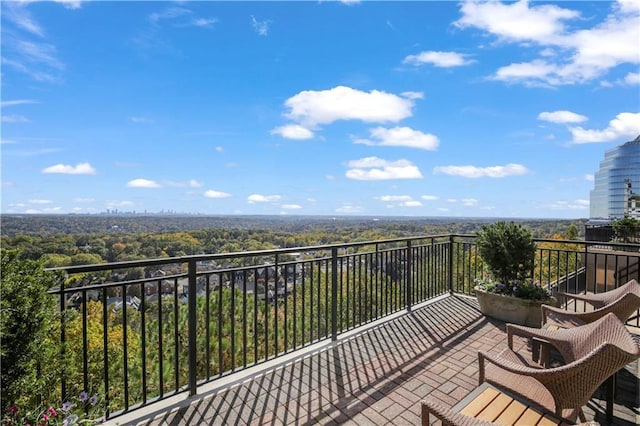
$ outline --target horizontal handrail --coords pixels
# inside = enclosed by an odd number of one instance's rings
[[[104,394],[111,418],[183,392],[195,395],[201,385],[303,348],[401,311],[409,311],[417,304],[450,292],[472,295],[475,281],[484,275],[484,267],[475,247],[475,235],[448,234],[231,253],[218,253],[56,268],[49,269],[65,273],[66,281],[50,291],[65,314],[59,329],[64,355],[73,360],[62,381],[62,396],[75,390],[92,388]],[[592,250],[602,242],[543,239],[535,239],[538,247],[532,278],[543,285],[570,292],[605,291],[621,284],[616,280],[638,274],[639,245],[607,243],[608,250]],[[622,253],[612,249],[634,250]]]

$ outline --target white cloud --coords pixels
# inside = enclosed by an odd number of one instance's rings
[[[526,0],[521,0],[515,3],[465,1],[461,8],[462,16],[455,24],[462,28],[474,27],[496,36],[502,41],[529,46],[532,42],[544,47],[539,53],[539,58],[500,67],[492,78],[501,81],[519,83],[531,86],[550,86],[586,83],[604,75],[611,69],[622,64],[640,64],[638,50],[640,37],[639,12],[635,4],[625,2],[611,3],[613,11],[603,20],[588,28],[573,30],[565,26],[565,21],[581,18],[579,12],[551,5],[532,5]]]
[[[442,67],[444,68],[462,66],[471,64],[474,61],[467,59],[467,55],[454,52],[434,51],[424,51],[416,55],[409,55],[404,58],[403,63],[413,65],[431,64],[437,67]]]
[[[178,28],[191,27],[197,27],[204,28],[209,27],[218,22],[218,18],[205,18],[195,17],[193,10],[180,6],[173,6],[167,8],[160,12],[151,13],[148,18],[151,23],[159,26],[164,21],[169,22],[171,26]]]
[[[251,20],[252,26],[255,32],[261,36],[267,36],[268,34],[270,21],[267,20],[263,21],[259,21],[253,16],[251,16]]]
[[[592,182],[596,179],[595,178],[593,174],[586,174],[584,177],[585,180],[591,182]]]
[[[19,59],[10,59],[7,57],[2,57],[1,62],[3,65],[7,65],[13,68],[17,71],[28,75],[36,81],[47,82],[53,83],[59,81],[59,76],[55,73],[48,70],[38,69],[34,68],[34,66],[27,66],[24,62]]]
[[[396,206],[401,207],[418,207],[423,205],[419,200],[414,200],[411,196],[407,195],[382,195],[384,196],[375,197],[375,199],[385,202],[390,203],[397,203],[395,206],[391,204],[386,207],[392,208]]]
[[[192,26],[203,27],[209,27],[218,22],[218,18],[196,18],[191,21]]]
[[[282,196],[278,195],[269,195],[255,194],[251,194],[247,199],[250,204],[257,203],[272,202],[276,202],[280,200]]]
[[[440,166],[434,168],[434,174],[439,174],[439,173],[456,176],[460,176],[470,178],[479,178],[483,177],[498,178],[521,175],[528,173],[528,169],[524,165],[510,163],[504,166],[481,167],[471,166]]]
[[[338,213],[361,213],[363,210],[361,206],[348,203],[346,203],[334,210]]]
[[[557,123],[578,123],[582,122],[587,121],[587,117],[570,111],[562,110],[551,112],[542,112],[538,115],[538,119],[550,122]]]
[[[58,213],[63,210],[62,209],[61,207],[51,207],[53,208],[38,209],[34,209],[30,208],[25,210],[24,214],[53,214]]]
[[[403,159],[396,161],[389,161],[375,157],[369,157],[361,159],[349,161],[348,165],[349,169],[346,173],[346,177],[350,179],[367,181],[372,180],[411,179],[418,179],[423,177],[418,167],[407,160]]]
[[[2,47],[2,65],[12,68],[17,71],[25,74],[38,81],[45,82],[60,82],[60,73],[66,66],[57,58],[57,51],[54,45],[43,40],[46,32],[32,16],[27,8],[29,2],[3,2],[2,12],[4,18],[3,22]]]
[[[38,101],[34,100],[24,99],[20,99],[22,100],[1,101],[0,103],[0,107],[5,108],[11,106],[27,104],[31,104],[38,103]]]
[[[150,180],[142,178],[138,178],[130,181],[126,184],[127,187],[136,188],[161,188],[162,186],[158,183],[152,180]]]
[[[78,163],[75,167],[70,165],[58,164],[48,167],[42,170],[42,173],[53,174],[85,174],[92,175],[96,174],[96,170],[88,163]]]
[[[542,5],[529,7],[528,0],[521,0],[515,3],[489,2],[479,2],[466,0],[462,5],[460,10],[463,16],[454,24],[460,28],[475,27],[486,31],[508,41],[525,41],[550,42],[556,39],[557,35],[564,32],[565,27],[563,21],[579,17],[579,13],[571,10],[562,8],[552,5]]]
[[[363,139],[354,139],[355,143],[363,144],[373,146],[386,146],[407,147],[428,150],[436,150],[439,144],[439,140],[437,136],[412,129],[408,127],[399,127],[389,128],[377,127],[370,130],[370,138],[373,140]]]
[[[160,12],[154,12],[149,15],[149,19],[152,23],[157,24],[164,20],[171,20],[182,16],[189,15],[193,13],[190,9],[182,7],[170,7]]]
[[[429,201],[437,200],[439,197],[432,195],[422,195],[420,198],[424,200]]]
[[[378,199],[385,202],[392,202],[399,201],[403,202],[412,200],[412,197],[407,195],[384,195],[376,198]]]
[[[221,146],[216,146],[215,149],[216,152],[220,153],[224,152],[224,148]]]
[[[636,85],[640,84],[640,72],[634,73],[629,72],[625,77],[624,76],[623,82],[628,85]]]
[[[400,95],[405,98],[415,100],[424,98],[424,93],[422,92],[408,91],[400,93],[402,94]]]
[[[92,203],[96,201],[96,199],[94,198],[74,198],[73,201],[79,203]]]
[[[464,206],[472,207],[477,205],[478,204],[478,200],[473,198],[465,198],[461,200],[461,201]]]
[[[285,116],[307,128],[314,128],[318,125],[331,123],[338,120],[360,120],[366,122],[396,122],[411,116],[416,92],[411,92],[411,96],[407,98],[376,90],[365,92],[343,86],[339,86],[328,90],[315,91],[311,90],[298,93],[285,101],[285,105],[289,110]]]
[[[298,209],[302,209],[302,206],[301,206],[297,204],[285,204],[281,206],[284,209],[291,210]]]
[[[26,117],[19,115],[2,115],[1,118],[1,122],[8,123],[22,123],[29,122],[29,121]]]
[[[617,0],[617,7],[619,7],[621,11],[629,13],[636,12],[636,13],[640,13],[640,2],[637,0]]]
[[[2,12],[5,18],[11,21],[19,28],[39,37],[44,37],[45,33],[41,26],[35,21],[28,10],[25,6],[25,3],[15,2],[3,2]]]
[[[60,70],[64,69],[65,65],[57,58],[57,50],[55,46],[51,44],[34,42],[25,40],[13,40],[15,47],[26,61],[35,64],[42,64]]]
[[[560,84],[560,80],[552,75],[557,72],[558,68],[554,65],[541,60],[535,60],[530,62],[516,63],[499,68],[493,77],[496,80],[510,82],[523,82],[529,85]]]
[[[627,137],[634,137],[640,134],[640,113],[623,112],[617,115],[614,119],[610,121],[608,127],[602,130],[583,129],[582,127],[572,127],[569,129],[573,137],[573,142],[577,144],[590,143],[607,142]]]
[[[205,191],[204,196],[207,198],[219,199],[220,198],[227,198],[231,196],[231,194],[225,192],[213,190],[209,190]]]
[[[383,167],[387,165],[389,161],[376,157],[366,157],[361,159],[348,161],[347,167],[360,168]]]
[[[84,1],[89,1],[87,0],[54,0],[54,2],[63,4],[65,8],[70,9],[77,9],[81,8],[81,3]]]
[[[638,22],[640,16],[636,10],[634,13],[611,14],[604,22],[590,29],[581,30],[567,36],[562,42],[570,48],[574,48],[574,54],[571,58],[571,62],[562,69],[561,77],[570,81],[574,79],[581,80],[589,80],[600,76],[613,67],[625,63],[636,64],[640,63],[640,57],[638,53],[640,36],[640,26]]]
[[[300,125],[296,124],[287,125],[275,128],[269,133],[274,134],[280,135],[285,138],[297,140],[301,140],[310,139],[314,137],[314,133],[308,129]]]
[[[27,201],[30,203],[33,204],[49,204],[53,203],[53,201],[44,199],[32,199]]]
[[[178,182],[168,181],[164,183],[168,186],[175,187],[182,187],[199,188],[203,186],[204,185],[200,182],[194,179],[190,179],[189,181],[182,182]]]

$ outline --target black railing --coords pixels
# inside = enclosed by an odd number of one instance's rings
[[[62,396],[84,389],[104,395],[108,410],[107,417],[113,417],[179,393],[197,394],[200,385],[328,339],[336,339],[340,334],[401,311],[409,311],[416,305],[438,296],[454,292],[473,296],[474,281],[483,275],[483,266],[475,249],[474,236],[440,235],[378,241],[238,253],[192,256],[62,268],[67,274],[67,283],[50,292],[59,298],[61,310],[65,312],[59,332],[65,357],[71,361],[62,381]],[[633,278],[640,279],[638,265],[639,245],[622,254],[614,247],[595,249],[592,243],[571,241],[537,240],[538,252],[533,278],[542,285],[569,291],[606,291]]]

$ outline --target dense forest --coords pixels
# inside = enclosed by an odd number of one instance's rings
[[[19,249],[23,258],[43,261],[47,267],[53,267],[213,253],[228,253],[245,251],[309,246],[336,243],[367,241],[409,236],[476,233],[481,227],[499,219],[465,218],[404,218],[276,216],[214,216],[68,215],[2,215],[1,222],[2,247]],[[571,220],[519,219],[537,238],[562,238],[570,228],[571,239],[583,237],[586,219]]]

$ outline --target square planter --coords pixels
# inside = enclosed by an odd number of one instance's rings
[[[541,327],[542,318],[541,305],[546,304],[555,305],[553,298],[545,301],[536,301],[492,293],[487,292],[477,287],[475,289],[477,299],[482,313],[487,316],[507,322],[532,327]]]

